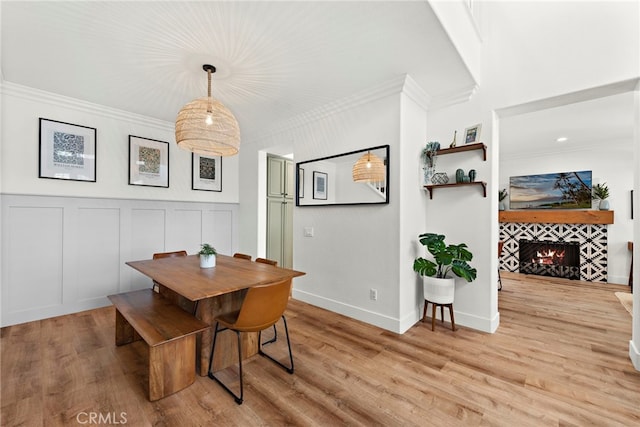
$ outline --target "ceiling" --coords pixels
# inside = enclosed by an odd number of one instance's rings
[[[206,75],[201,65],[208,62],[219,69],[213,76],[213,95],[231,109],[238,119],[243,136],[256,135],[287,119],[408,74],[433,98],[456,94],[474,85],[473,80],[427,2],[326,2],[283,2],[269,1],[247,2],[215,1],[193,2],[63,2],[1,1],[2,77],[6,81],[172,122],[180,108],[189,100],[206,95]]]
[[[525,156],[536,153],[541,153],[574,151],[594,147],[611,149],[616,148],[632,152],[634,133],[634,96],[632,91],[569,104],[505,118],[500,120],[500,157]],[[558,137],[567,137],[565,142],[557,142]]]

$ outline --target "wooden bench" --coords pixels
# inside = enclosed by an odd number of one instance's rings
[[[169,300],[150,289],[135,291],[108,296],[116,309],[115,334],[115,343],[119,346],[143,339],[149,347],[148,370],[148,395],[151,402],[183,389],[195,382],[196,344],[196,334],[209,329],[209,325],[183,310]]]

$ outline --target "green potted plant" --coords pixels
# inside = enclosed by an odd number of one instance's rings
[[[217,253],[216,249],[209,244],[205,243],[201,245],[201,250],[199,251],[200,259],[200,268],[210,268],[215,267],[216,263],[216,257]]]
[[[477,270],[467,263],[473,259],[472,253],[467,249],[467,245],[463,243],[455,245],[445,243],[445,236],[433,233],[419,234],[419,241],[433,257],[433,261],[422,257],[415,258],[413,269],[423,277],[424,297],[430,302],[440,304],[453,304],[455,278],[448,277],[450,272],[470,282],[476,279]]]
[[[609,197],[609,190],[605,182],[601,184],[595,184],[593,187],[593,194],[595,198],[600,200],[599,205],[600,210],[610,210],[609,200],[605,200]]]
[[[503,200],[507,197],[508,193],[506,189],[507,188],[500,190],[499,191],[499,209],[500,211],[505,210],[505,206]]]

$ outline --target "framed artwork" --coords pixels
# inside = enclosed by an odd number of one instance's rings
[[[169,144],[166,142],[140,137],[129,135],[129,185],[160,187],[169,188]]]
[[[469,144],[481,142],[480,141],[481,124],[478,124],[471,127],[466,128],[465,130],[465,134],[464,138],[465,144]]]
[[[533,175],[510,177],[510,209],[591,209],[592,203],[592,171],[574,171],[576,172],[553,173]]]
[[[327,174],[322,172],[313,171],[313,199],[327,200]]]
[[[221,192],[222,190],[222,156],[203,156],[192,152],[192,190],[212,191]]]
[[[304,169],[300,168],[298,168],[298,183],[297,181],[298,187],[298,198],[304,198]]]
[[[96,129],[89,127],[42,118],[39,118],[39,178],[61,179],[66,180],[96,182]]]

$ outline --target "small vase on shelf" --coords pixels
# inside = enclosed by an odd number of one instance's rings
[[[601,199],[599,203],[599,210],[606,210],[604,211],[610,210],[610,205],[608,200],[606,199]]]

